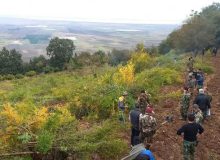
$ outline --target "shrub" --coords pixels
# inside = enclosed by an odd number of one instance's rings
[[[90,108],[86,106],[75,106],[74,104],[70,104],[70,112],[78,119],[82,119],[84,117],[88,116],[90,112]]]
[[[10,74],[6,75],[5,75],[3,79],[6,80],[12,80],[16,77],[14,75]]]
[[[195,61],[195,68],[198,69],[200,68],[202,71],[208,74],[210,74],[214,72],[214,70],[212,66],[210,65],[209,61],[205,60],[203,60],[200,58],[196,58]]]
[[[4,80],[4,76],[0,75],[0,81]]]
[[[118,126],[118,121],[111,119],[112,120],[107,120],[102,122],[102,123],[95,124],[90,128],[86,130],[82,130],[79,132],[74,132],[73,130],[72,134],[67,134],[70,136],[63,136],[63,141],[69,142],[66,144],[70,150],[76,154],[78,159],[91,159],[91,155],[96,152],[101,158],[102,159],[117,159],[120,157],[116,158],[115,155],[120,155],[128,151],[126,140],[122,139],[121,137],[121,133],[125,133],[128,131],[122,128],[119,124]]]
[[[113,77],[113,81],[117,84],[119,84],[127,86],[131,85],[134,81],[134,69],[135,71],[134,64],[131,62],[129,63],[125,66],[123,66],[119,67],[118,72],[115,73]]]
[[[148,53],[144,52],[139,52],[141,53],[137,52],[136,54],[136,52],[132,54],[132,57],[130,61],[133,65],[134,63],[135,69],[135,73],[139,73],[147,68],[148,68],[154,65],[154,61],[153,58],[150,57]]]
[[[24,75],[20,74],[16,74],[15,77],[17,79],[25,78],[24,77]]]
[[[50,66],[47,66],[43,69],[44,73],[49,73],[54,72],[54,68]]]
[[[28,71],[30,72],[26,72],[25,75],[29,77],[32,77],[36,75],[36,72],[34,71]]]
[[[45,130],[41,132],[37,139],[37,147],[36,145],[37,151],[38,151],[45,154],[46,153],[52,148],[53,141],[54,137],[54,134],[46,130]]]

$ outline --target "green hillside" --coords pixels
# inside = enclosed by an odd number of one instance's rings
[[[1,109],[0,114],[1,120],[0,137],[0,154],[29,151],[39,152],[41,156],[55,152],[60,154],[65,157],[70,154],[80,159],[91,159],[91,157],[97,155],[103,159],[119,159],[129,151],[129,147],[127,134],[130,130],[129,123],[122,124],[118,121],[117,100],[124,90],[129,92],[127,100],[129,108],[127,112],[134,106],[137,96],[142,89],[147,90],[151,95],[151,101],[155,104],[162,98],[179,98],[182,90],[173,91],[166,95],[159,95],[160,88],[167,85],[183,84],[182,76],[185,70],[185,64],[187,60],[187,56],[181,55],[176,55],[173,51],[163,56],[151,56],[143,50],[140,50],[132,53],[131,59],[124,65],[120,65],[113,67],[108,65],[84,67],[73,71],[66,71],[48,74],[43,74],[32,77],[25,77],[21,79],[0,82],[0,99]],[[212,70],[208,64],[198,58],[196,66],[211,73]]]

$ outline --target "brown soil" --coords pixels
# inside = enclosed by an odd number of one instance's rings
[[[155,107],[156,117],[161,125],[161,123],[167,115],[173,115],[174,122],[164,124],[164,125],[160,126],[154,138],[154,142],[151,148],[157,160],[182,160],[182,153],[181,155],[182,148],[182,137],[176,135],[176,132],[185,122],[179,119],[180,115],[178,101],[168,100],[165,105],[164,102],[159,102],[158,106]],[[205,130],[203,134],[198,137],[199,143],[196,149],[196,153],[195,160],[220,160],[220,94],[219,96],[220,88],[220,56],[212,59],[215,70],[215,74],[213,76],[209,76],[206,80],[209,90],[213,96],[212,106],[211,110],[212,116],[205,122],[203,126]],[[169,90],[178,90],[181,86],[175,88],[172,86]]]

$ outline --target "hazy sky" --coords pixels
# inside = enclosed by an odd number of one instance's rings
[[[183,22],[191,12],[191,10],[195,10],[200,11],[204,7],[218,1],[214,0],[2,0],[0,4],[0,17],[13,17],[41,19],[48,19],[71,20],[100,21],[107,22],[120,22],[143,23],[179,23]]]

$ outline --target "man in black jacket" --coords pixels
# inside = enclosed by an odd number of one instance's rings
[[[202,134],[204,130],[202,126],[199,124],[194,122],[195,118],[194,114],[189,114],[188,117],[188,124],[182,126],[177,132],[178,135],[182,135],[182,133],[184,137],[183,146],[183,154],[184,160],[194,160],[194,157],[195,147],[197,144],[197,133]]]
[[[139,107],[138,103],[135,104],[135,109],[131,110],[129,116],[131,124],[131,145],[133,146],[139,144],[139,136],[140,132],[139,127],[139,117],[141,113]]]
[[[206,118],[208,110],[209,109],[211,108],[210,101],[208,97],[204,92],[204,89],[199,89],[199,93],[196,97],[194,101],[194,104],[196,104],[200,107],[199,108],[203,113],[204,120]]]

